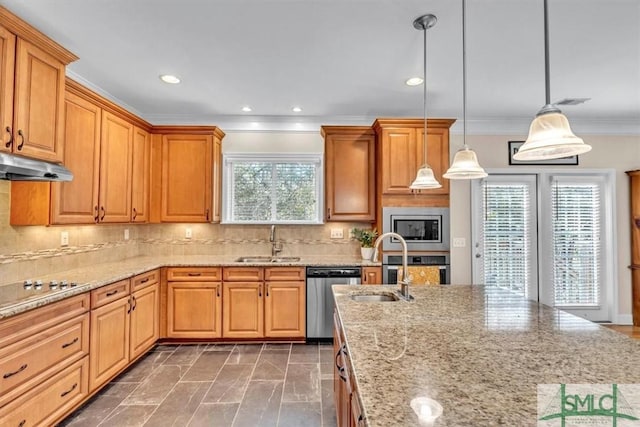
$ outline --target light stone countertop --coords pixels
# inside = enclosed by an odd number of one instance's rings
[[[537,384],[640,384],[640,342],[598,325],[559,310],[530,301],[502,289],[467,285],[413,286],[410,291],[416,301],[378,302],[355,302],[350,297],[351,293],[389,292],[389,286],[352,287],[334,284],[333,290],[339,317],[341,321],[363,411],[369,426],[416,426],[420,424],[410,405],[410,400],[421,395],[440,401],[444,409],[443,415],[436,421],[435,426],[536,426],[538,406],[543,414],[549,401],[537,402]],[[634,406],[635,416],[640,416],[640,407]]]
[[[38,279],[43,281],[45,288],[49,281],[62,279],[80,284],[76,287],[51,293],[47,293],[27,299],[20,299],[17,295],[13,301],[10,295],[16,291],[9,286],[0,286],[0,292],[4,293],[3,300],[12,300],[8,303],[0,305],[0,320],[38,307],[98,288],[102,286],[162,267],[181,267],[196,266],[200,267],[233,266],[269,266],[273,267],[296,266],[380,266],[380,264],[354,257],[301,256],[300,261],[292,262],[264,263],[257,263],[235,262],[239,255],[231,256],[199,255],[186,255],[184,256],[146,256],[136,257],[121,261],[97,264],[44,276],[29,279]]]

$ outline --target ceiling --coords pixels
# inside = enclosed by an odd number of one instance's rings
[[[225,130],[317,130],[320,124],[369,124],[377,117],[422,117],[422,87],[405,86],[405,79],[422,74],[423,33],[413,28],[413,19],[428,12],[437,15],[438,23],[428,31],[427,101],[429,117],[462,118],[461,0],[182,0],[0,0],[1,4],[80,57],[67,68],[69,75],[154,124],[213,124]],[[565,98],[592,98],[586,104],[562,107],[576,133],[640,134],[640,0],[549,0],[551,85],[552,102]],[[526,133],[531,119],[544,103],[543,0],[467,0],[467,114],[469,133]],[[169,86],[158,79],[159,74],[179,75],[183,83]],[[248,114],[240,110],[247,104],[254,110]],[[302,106],[303,112],[293,113],[292,106]]]

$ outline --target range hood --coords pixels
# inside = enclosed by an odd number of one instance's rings
[[[39,160],[31,159],[7,153],[0,152],[0,179],[15,181],[71,181],[73,178],[73,173],[61,165]]]

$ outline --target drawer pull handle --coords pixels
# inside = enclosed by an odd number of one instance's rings
[[[23,133],[21,129],[18,130],[18,134],[21,138],[21,141],[17,148],[20,152],[21,151],[23,147],[25,142],[25,138]]]
[[[8,125],[6,128],[6,131],[9,135],[9,140],[6,142],[5,147],[7,148],[11,147],[11,146],[13,142],[13,135],[10,127]]]
[[[62,347],[63,349],[68,347],[78,342],[79,340],[79,338],[77,337],[70,342],[63,344]]]
[[[18,427],[23,427],[26,423],[26,419],[23,419],[18,425]]]
[[[187,274],[189,275],[188,276],[194,277],[201,276],[202,273],[198,272],[191,272]]]
[[[150,279],[149,277],[146,278],[141,280],[140,283],[141,284],[147,283]]]
[[[63,397],[67,395],[76,389],[78,385],[78,383],[74,383],[72,387],[68,390],[62,393],[61,393],[60,397]]]
[[[106,297],[109,297],[115,295],[118,291],[117,289],[106,293]]]
[[[5,379],[9,378],[25,370],[28,366],[27,364],[23,364],[18,370],[4,374],[3,377]]]
[[[216,288],[217,297],[220,297],[220,285],[217,285]]]

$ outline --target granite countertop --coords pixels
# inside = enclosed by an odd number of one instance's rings
[[[355,378],[355,384],[368,426],[416,426],[420,424],[409,404],[414,397],[423,396],[437,400],[444,408],[443,415],[436,421],[435,426],[536,426],[538,407],[542,413],[549,402],[537,402],[537,384],[640,384],[640,364],[636,362],[640,351],[640,343],[623,335],[562,311],[530,301],[504,290],[482,286],[458,285],[411,287],[414,302],[355,302],[348,295],[354,292],[364,293],[389,291],[389,287],[369,286],[365,289],[334,284],[334,296]]]
[[[2,300],[9,302],[0,305],[0,319],[16,315],[31,309],[38,307],[98,288],[102,286],[162,267],[187,267],[246,266],[269,266],[274,267],[297,266],[380,266],[380,263],[368,261],[353,257],[302,256],[298,262],[259,263],[236,262],[237,256],[187,255],[183,256],[146,256],[136,257],[121,261],[97,264],[30,279],[40,279],[46,285],[49,281],[63,278],[69,282],[79,283],[77,287],[50,293],[46,293],[26,299],[20,299],[16,294],[16,298],[12,301],[12,294],[16,291],[8,286],[0,286],[0,290],[3,294]]]

